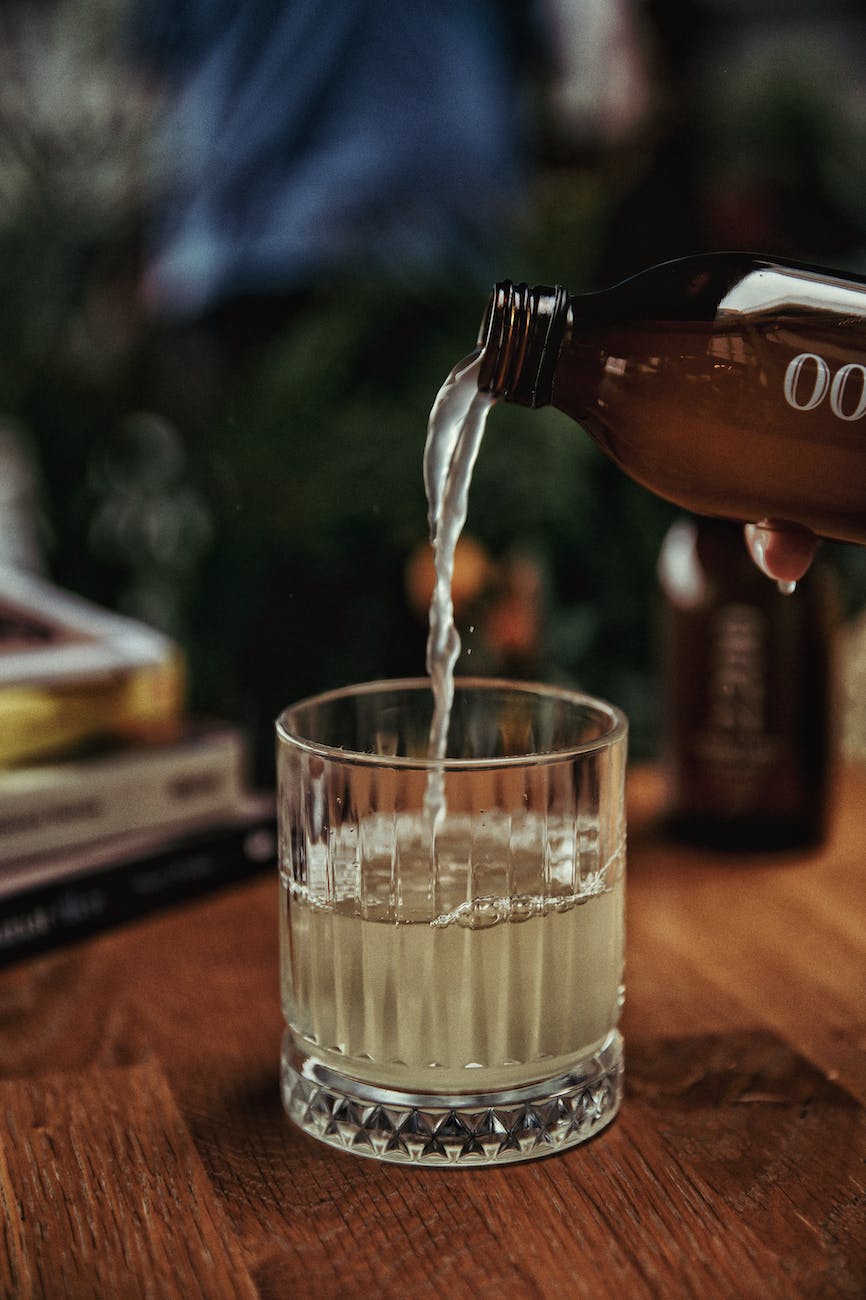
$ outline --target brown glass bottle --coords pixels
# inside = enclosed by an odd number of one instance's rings
[[[606,454],[631,477],[659,495],[696,513],[743,521],[789,521],[829,538],[866,543],[866,279],[742,253],[699,254],[660,265],[603,292],[570,298],[565,289],[500,283],[492,293],[478,343],[483,349],[479,386],[511,402],[532,406],[553,405],[579,422]]]
[[[682,840],[731,851],[754,852],[773,849],[802,849],[819,843],[826,831],[833,724],[831,659],[833,599],[829,575],[818,561],[790,596],[784,595],[755,568],[745,551],[740,527],[717,519],[675,522],[665,541],[658,564],[663,606],[662,626],[661,725],[663,763],[668,780],[669,828]]]

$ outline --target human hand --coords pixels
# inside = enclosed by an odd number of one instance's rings
[[[745,539],[750,555],[759,568],[769,577],[783,584],[792,584],[802,578],[811,564],[819,539],[809,530],[798,525],[763,521],[757,524],[745,524]]]

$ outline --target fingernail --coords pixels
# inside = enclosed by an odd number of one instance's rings
[[[750,552],[755,562],[764,574],[769,577],[774,576],[769,573],[766,563],[766,549],[769,538],[768,530],[758,525],[748,524],[746,528],[746,536]]]

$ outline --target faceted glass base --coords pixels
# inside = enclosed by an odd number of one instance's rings
[[[450,1096],[405,1093],[363,1084],[330,1070],[310,1057],[299,1056],[288,1031],[284,1037],[281,1081],[283,1100],[288,1115],[303,1131],[337,1148],[374,1159],[432,1167],[475,1167],[522,1161],[551,1154],[586,1141],[614,1120],[622,1099],[623,1043],[619,1031],[613,1031],[597,1054],[576,1063],[567,1073],[510,1091]]]

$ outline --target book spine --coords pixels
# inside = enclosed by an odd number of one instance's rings
[[[276,866],[276,818],[270,812],[244,823],[184,837],[171,845],[110,866],[77,875],[74,879],[58,880],[0,899],[0,967],[54,949],[248,878]]]
[[[0,762],[7,764],[58,758],[80,742],[97,737],[115,737],[134,740],[175,741],[180,733],[185,688],[182,662],[178,660],[169,663],[140,666],[74,685],[55,685],[37,682],[4,684],[0,678]]]
[[[121,755],[109,760],[85,761],[35,774],[30,786],[19,772],[0,778],[0,863],[84,845],[109,836],[153,827],[180,828],[229,814],[240,802],[245,782],[245,748],[240,737],[230,733],[186,747],[137,751],[132,762]]]

